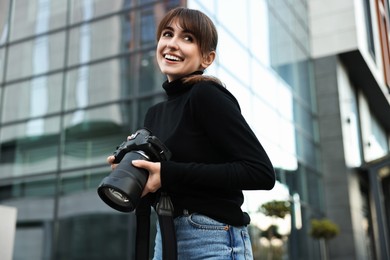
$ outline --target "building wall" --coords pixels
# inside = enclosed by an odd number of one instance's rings
[[[325,7],[319,0],[309,1],[312,44],[312,55],[314,59],[315,79],[317,94],[320,138],[325,189],[326,215],[340,226],[340,235],[329,243],[329,250],[331,259],[377,259],[384,250],[377,238],[375,229],[383,224],[375,211],[373,197],[373,184],[368,178],[368,172],[364,170],[367,163],[386,157],[389,153],[389,132],[388,116],[390,112],[388,87],[384,80],[384,68],[378,30],[378,19],[376,11],[376,1],[367,0],[345,1],[341,2],[329,1]],[[385,196],[388,190],[384,190],[381,196]],[[386,198],[383,203],[388,203]]]
[[[2,242],[0,245],[0,258],[4,260],[12,260],[13,253],[13,249],[15,233],[16,225],[17,209],[15,208],[0,206],[0,238]]]
[[[201,10],[211,17],[218,29],[220,38],[217,62],[206,72],[220,78],[239,101],[244,115],[270,156],[276,170],[278,182],[271,192],[245,192],[245,203],[242,208],[250,213],[253,248],[258,257],[264,256],[270,245],[260,236],[274,221],[258,211],[261,205],[272,200],[286,200],[292,207],[292,212],[287,218],[276,221],[286,242],[277,251],[282,256],[292,259],[318,259],[320,255],[319,244],[309,236],[311,218],[324,216],[326,204],[322,195],[324,174],[321,159],[342,154],[325,146],[325,156],[321,157],[321,138],[340,138],[340,123],[333,117],[337,114],[336,97],[330,98],[325,92],[337,90],[326,86],[327,82],[337,82],[337,73],[314,67],[311,58],[310,31],[318,31],[317,44],[330,35],[316,24],[312,30],[309,15],[312,9],[306,0],[282,1],[269,0],[155,1],[122,0],[118,1],[88,0],[51,1],[46,0],[0,0],[0,112],[0,203],[18,208],[18,215],[14,259],[132,259],[134,252],[134,214],[126,215],[115,212],[101,201],[96,194],[96,189],[103,177],[110,173],[104,160],[126,136],[138,128],[148,107],[164,98],[161,86],[164,78],[159,72],[154,59],[155,39],[155,26],[166,11],[174,6],[184,5]],[[333,190],[335,194],[347,192],[347,177],[335,175],[333,180],[325,178],[325,183],[342,179],[340,190]],[[319,124],[330,124],[331,130],[326,136],[319,136]],[[335,43],[326,45],[336,49],[349,49],[334,39]],[[334,53],[335,49],[315,50],[321,55]],[[348,204],[348,196],[339,201],[340,206]],[[325,121],[317,121],[318,113],[323,113]],[[316,95],[315,82],[322,86]],[[352,228],[352,220],[346,219],[345,224]],[[320,4],[316,2],[315,12],[320,12]],[[348,212],[335,209],[332,214]],[[350,242],[348,249],[357,246]],[[326,64],[335,65],[336,60]]]
[[[337,55],[318,59],[315,62],[316,83],[317,91],[321,146],[324,177],[326,212],[327,217],[336,222],[340,228],[340,235],[330,242],[330,258],[335,259],[371,259],[370,236],[367,224],[368,218],[364,211],[367,206],[360,185],[361,181],[358,174],[354,168],[362,165],[361,146],[359,132],[360,125],[357,110],[357,96],[345,70]]]
[[[317,58],[325,56],[328,56],[355,49],[358,47],[357,42],[357,32],[355,10],[355,0],[349,0],[341,1],[333,0],[327,1],[325,5],[322,0],[308,0],[309,12],[309,16],[311,32],[311,41],[312,45],[311,52],[313,58]]]

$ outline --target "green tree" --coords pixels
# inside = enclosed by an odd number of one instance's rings
[[[267,216],[272,217],[274,223],[277,218],[281,218],[283,219],[288,213],[289,215],[291,210],[290,203],[287,201],[280,201],[275,200],[268,202],[260,206],[259,211],[261,212]],[[270,243],[270,247],[268,253],[268,258],[269,260],[273,259],[273,251],[272,244],[271,242],[272,238],[278,238],[280,239],[284,237],[278,232],[278,226],[275,224],[271,224],[268,229],[264,231],[262,236],[268,237],[267,238]]]
[[[267,216],[275,217],[279,218],[283,218],[288,214],[290,213],[290,203],[287,201],[280,201],[275,200],[268,202],[260,206],[260,211],[262,212]]]
[[[311,221],[311,225],[310,234],[314,239],[318,239],[320,243],[321,254],[322,256],[321,258],[325,260],[328,259],[328,256],[327,241],[335,237],[339,234],[339,226],[334,223],[330,220],[325,218],[323,219],[312,219]]]

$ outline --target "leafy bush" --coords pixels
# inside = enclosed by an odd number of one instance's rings
[[[323,239],[328,240],[333,238],[339,234],[339,227],[331,221],[328,219],[312,219],[311,222],[311,227],[310,234],[313,238],[318,239]]]
[[[265,214],[267,216],[283,218],[288,214],[290,213],[290,203],[287,201],[278,201],[274,200],[266,203],[262,205],[261,206],[259,210]]]

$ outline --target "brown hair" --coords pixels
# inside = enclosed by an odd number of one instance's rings
[[[190,9],[182,7],[178,7],[169,11],[161,21],[157,29],[156,35],[157,41],[160,39],[163,30],[171,24],[173,20],[177,19],[177,21],[183,29],[192,33],[196,39],[199,45],[200,50],[203,55],[208,53],[212,51],[216,51],[218,40],[218,34],[214,24],[208,16],[201,12],[197,10]]]
[[[163,30],[169,26],[175,19],[182,28],[182,29],[192,33],[196,39],[202,55],[206,55],[212,51],[216,51],[217,46],[218,42],[218,34],[216,28],[214,24],[209,17],[200,11],[192,9],[182,7],[178,7],[169,11],[165,16],[160,22],[156,32],[156,36],[157,42],[160,38]],[[198,82],[202,80],[210,80],[222,85],[221,81],[215,77],[209,76],[196,75],[191,75],[183,80],[184,82],[188,83],[194,83]]]

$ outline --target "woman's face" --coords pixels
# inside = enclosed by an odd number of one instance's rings
[[[197,39],[189,32],[183,30],[175,19],[171,24],[162,31],[157,46],[157,61],[161,71],[166,75],[169,81],[175,80],[198,70],[203,70],[211,64],[214,59],[215,52],[211,52],[211,62],[210,59],[210,55],[203,56],[198,45]]]

